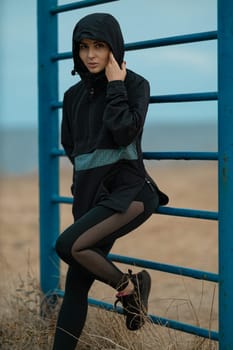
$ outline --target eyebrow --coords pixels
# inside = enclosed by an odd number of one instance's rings
[[[93,42],[94,44],[97,43],[106,43],[104,41],[98,40],[94,40]],[[84,41],[87,39],[82,39],[80,42],[80,44],[86,44],[88,43]]]

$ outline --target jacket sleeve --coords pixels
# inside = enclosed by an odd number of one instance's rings
[[[72,156],[73,150],[73,139],[71,126],[71,122],[69,118],[69,116],[68,105],[66,96],[65,94],[63,101],[62,119],[61,128],[61,143],[64,149],[66,154],[70,160],[73,165],[74,161],[74,160]]]
[[[127,85],[124,81],[113,81],[108,83],[106,99],[107,99],[107,104],[104,112],[103,121],[112,134],[114,141],[120,146],[126,146],[132,143],[135,138],[141,131],[143,127],[149,103],[150,92],[149,83],[144,79]]]

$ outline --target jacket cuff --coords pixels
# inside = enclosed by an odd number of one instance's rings
[[[109,96],[109,97],[116,94],[122,94],[126,96],[127,96],[127,93],[124,81],[120,80],[116,80],[108,82],[107,89],[107,96]]]

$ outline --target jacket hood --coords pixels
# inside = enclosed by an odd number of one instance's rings
[[[74,68],[72,74],[78,73],[82,78],[88,71],[85,66],[82,62],[79,56],[79,44],[82,39],[89,39],[102,41],[107,42],[112,52],[120,67],[122,63],[124,55],[124,42],[120,26],[118,22],[112,15],[105,13],[95,13],[86,16],[81,19],[76,25],[73,31],[72,44],[72,51],[74,64]]]

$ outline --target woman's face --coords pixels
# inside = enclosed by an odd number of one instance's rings
[[[80,43],[79,48],[79,54],[80,58],[90,73],[98,73],[104,70],[107,64],[108,63],[110,50],[108,46],[105,42],[103,42],[96,40],[87,39],[83,39]]]

